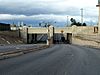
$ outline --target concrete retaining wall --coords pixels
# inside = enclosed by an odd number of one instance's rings
[[[96,39],[92,39],[90,36],[90,38],[86,38],[78,36],[76,38],[75,35],[72,39],[72,44],[74,44],[78,45],[91,47],[100,48],[100,40]],[[84,35],[83,34],[83,36],[84,36]]]

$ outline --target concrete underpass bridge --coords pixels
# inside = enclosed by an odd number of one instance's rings
[[[75,26],[69,27],[52,27],[54,26],[46,27],[24,27],[26,26],[22,27],[21,31],[20,29],[20,34],[23,39],[24,42],[27,43],[48,43],[49,42],[51,44],[56,43],[54,44],[65,43],[72,43],[72,40],[73,36],[79,34],[84,34],[82,33],[87,34],[92,34],[94,31],[94,27],[93,26],[91,27],[85,26],[81,27],[83,26],[79,27]]]
[[[41,27],[32,27],[34,28],[27,27],[23,27],[21,31],[20,29],[21,37],[22,37],[24,42],[27,43],[47,43],[47,41],[48,41],[53,44],[54,43],[71,43],[72,32],[72,28],[70,27],[56,28],[55,28],[52,26],[46,28],[44,27],[45,28]]]

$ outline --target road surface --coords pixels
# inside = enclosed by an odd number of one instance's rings
[[[4,60],[0,60],[0,75],[100,75],[100,52],[99,48],[97,51],[97,49],[87,48],[79,46],[71,45],[65,45],[61,44],[63,45],[55,45],[52,47],[44,50],[38,51],[31,53],[26,54],[21,56],[16,57]]]

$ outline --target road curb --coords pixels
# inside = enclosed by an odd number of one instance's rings
[[[1,53],[0,54],[0,60],[7,59],[13,57],[19,56],[25,54],[36,51],[48,48],[50,47],[47,45],[43,45],[45,46],[42,46],[35,48],[24,49],[13,51],[9,51]]]

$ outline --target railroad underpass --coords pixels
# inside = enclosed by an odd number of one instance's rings
[[[46,42],[48,38],[47,34],[28,34],[27,38],[28,36],[27,41],[28,39],[28,44],[39,44],[37,43],[41,44],[39,43],[46,44]]]
[[[59,33],[55,34],[54,35],[54,44],[71,44],[72,42],[72,33],[67,33],[65,34]]]
[[[55,33],[53,39],[53,43],[56,44],[71,44],[72,42],[72,33],[63,34],[61,33]],[[46,34],[28,34],[27,38],[28,36],[27,41],[28,39],[28,44],[39,44],[37,43],[41,44],[39,43],[46,44],[48,39],[48,35]]]

